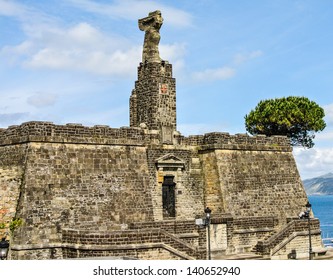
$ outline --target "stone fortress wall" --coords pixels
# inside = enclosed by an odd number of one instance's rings
[[[176,126],[176,84],[172,74],[172,65],[160,59],[157,46],[162,19],[160,11],[156,11],[139,21],[140,29],[146,32],[143,61],[138,68],[138,79],[130,97],[130,127],[114,128],[99,125],[88,127],[77,124],[58,125],[48,122],[30,122],[0,130],[0,234],[5,235],[13,218],[20,218],[24,223],[8,236],[11,245],[10,259],[50,259],[100,257],[121,257],[145,259],[205,259],[207,255],[207,229],[195,225],[195,219],[202,218],[207,205],[212,210],[211,235],[213,256],[220,259],[231,254],[251,251],[268,258],[286,258],[293,249],[299,254],[305,254],[307,246],[307,224],[297,218],[299,212],[303,210],[307,200],[288,139],[280,136],[267,137],[260,135],[253,137],[244,134],[232,135],[217,132],[185,137],[178,132]],[[311,225],[314,248],[322,248],[318,219],[311,219]],[[156,39],[149,42],[151,36]],[[154,20],[159,24],[152,24]]]
[[[288,140],[284,137],[250,137],[246,135],[230,135],[226,133],[209,133],[204,135],[184,137],[176,134],[172,145],[162,144],[158,133],[142,128],[112,128],[105,126],[85,127],[78,124],[58,125],[42,122],[29,122],[0,131],[0,156],[1,220],[7,223],[15,216],[24,219],[24,225],[16,231],[12,247],[12,257],[18,259],[85,256],[87,249],[77,250],[67,237],[70,231],[85,236],[90,233],[96,235],[118,233],[118,239],[109,239],[109,249],[91,248],[91,256],[124,255],[135,258],[204,258],[206,237],[202,235],[203,230],[194,226],[194,219],[201,216],[205,205],[213,209],[213,232],[219,236],[214,245],[217,252],[239,252],[254,248],[258,241],[285,225],[288,217],[296,217],[306,202],[306,196],[299,177]],[[174,240],[167,234],[175,234],[167,227],[161,232],[163,225],[169,221],[163,217],[161,201],[161,182],[159,177],[170,173],[176,176],[176,213],[175,220],[187,225],[187,231],[176,233],[178,239]],[[146,241],[153,248],[137,248],[132,244],[123,243],[127,249],[119,248],[121,238],[130,242],[126,235],[135,235],[139,240]],[[191,247],[190,253],[183,255],[180,248],[183,241]],[[168,169],[165,164],[177,165],[177,170]],[[138,237],[144,228],[150,233]],[[84,237],[80,242],[84,249]],[[141,222],[141,231],[136,230]]]

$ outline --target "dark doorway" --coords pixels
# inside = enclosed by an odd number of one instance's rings
[[[175,217],[175,189],[174,176],[166,175],[168,176],[164,176],[164,178],[162,186],[163,209],[163,217]]]

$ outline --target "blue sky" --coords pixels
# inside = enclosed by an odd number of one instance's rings
[[[129,126],[129,111],[128,100],[136,78],[137,67],[140,62],[144,35],[138,28],[137,20],[158,9],[162,11],[164,23],[160,31],[161,35],[160,49],[161,57],[173,64],[177,87],[177,112],[178,130],[185,135],[217,131],[236,133],[245,133],[244,117],[260,100],[292,95],[305,96],[325,108],[327,128],[316,136],[315,147],[309,150],[295,148],[294,153],[302,179],[333,172],[333,0],[279,0],[275,1],[263,0],[195,0],[162,1],[134,0],[0,0],[0,128],[32,120],[51,121],[57,124],[80,123],[88,126],[102,124],[116,127]]]

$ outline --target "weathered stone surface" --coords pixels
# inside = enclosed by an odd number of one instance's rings
[[[223,150],[217,149],[210,152],[202,153],[203,168],[205,168],[206,180],[206,196],[211,198],[210,204],[213,211],[221,211],[230,213],[236,217],[249,215],[250,216],[265,216],[274,215],[280,217],[281,221],[286,221],[287,217],[296,217],[302,207],[308,201],[300,179],[292,153],[288,152],[252,151],[245,151]]]
[[[172,76],[172,65],[166,62],[150,62],[146,63],[141,63],[138,69],[138,80],[135,84],[135,88],[132,92],[130,99],[130,123],[131,127],[138,127],[143,123],[147,125],[148,129],[168,132],[171,137],[165,139],[169,144],[173,144],[173,134],[176,130],[176,84],[175,80]]]
[[[26,154],[27,145],[23,144],[23,145],[3,147],[0,147],[0,224],[5,227],[0,229],[0,236],[8,235],[9,231],[8,230],[9,224],[16,215],[18,203],[20,197],[22,185],[24,182],[24,168],[26,161],[25,153]]]
[[[41,237],[46,242],[52,242],[59,241],[60,235],[59,228],[66,227],[80,229],[103,230],[119,229],[131,222],[149,220],[152,216],[152,208],[148,184],[148,170],[146,162],[146,151],[145,147],[114,146],[47,143],[32,143],[29,145],[28,160],[25,170],[24,192],[17,215],[25,218],[25,228],[20,238],[26,244],[39,244]]]
[[[59,258],[88,256],[87,248],[75,248],[76,240],[71,244],[63,235],[65,229],[89,232],[101,232],[128,231],[136,228],[151,229],[152,233],[161,228],[169,228],[170,218],[163,216],[162,185],[164,176],[174,176],[175,188],[175,217],[170,219],[185,225],[183,232],[170,232],[180,242],[184,242],[193,249],[202,252],[190,257],[203,257],[202,251],[205,245],[205,231],[195,231],[183,221],[193,219],[203,216],[203,209],[207,206],[212,208],[216,226],[212,226],[213,248],[215,252],[231,253],[248,251],[255,247],[258,241],[277,231],[285,225],[288,217],[296,217],[305,203],[306,198],[287,139],[279,137],[252,137],[219,133],[179,138],[179,143],[165,146],[155,132],[144,127],[114,129],[102,126],[90,128],[77,125],[60,126],[49,123],[33,122],[0,131],[1,171],[1,207],[2,219],[8,222],[15,216],[24,219],[24,225],[16,231],[12,240],[12,258]],[[90,251],[90,256],[115,256],[124,255],[143,258],[186,258],[191,256],[173,248],[171,252],[168,244],[158,245],[142,240],[146,247],[127,249],[116,247],[104,249],[98,248]],[[121,240],[119,245],[129,245],[127,241]]]
[[[138,19],[140,20],[138,22],[140,31],[145,31],[145,35],[144,39],[142,59],[143,62],[160,62],[161,60],[158,47],[160,40],[160,35],[159,31],[163,23],[163,19],[160,11],[150,12],[147,18]]]
[[[11,246],[10,259],[52,259],[96,257],[124,257],[144,259],[203,259],[207,257],[207,229],[195,225],[195,218],[203,218],[204,210],[207,206],[212,209],[211,234],[212,249],[216,255],[230,254],[255,250],[258,254],[285,259],[292,249],[304,255],[307,235],[305,222],[293,220],[304,208],[307,198],[300,179],[288,138],[279,136],[267,137],[260,135],[253,137],[244,134],[232,135],[216,132],[185,137],[176,131],[176,85],[172,73],[172,65],[160,59],[158,54],[159,30],[162,20],[159,12],[153,12],[146,18],[139,21],[140,28],[146,32],[143,59],[138,68],[138,77],[130,99],[130,127],[112,128],[105,126],[86,127],[80,124],[57,125],[47,122],[30,122],[0,130],[0,213],[1,235],[7,234],[11,218],[22,218],[23,224],[10,237]],[[321,246],[319,221],[312,219],[311,230],[316,248]]]

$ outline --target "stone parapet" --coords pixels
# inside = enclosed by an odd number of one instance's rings
[[[174,234],[183,234],[187,233],[196,232],[198,231],[198,228],[193,219],[189,220],[182,220],[158,221],[144,222],[138,223],[140,222],[133,223],[129,225],[129,229],[133,230],[136,229],[138,230],[152,228],[158,228],[166,231],[167,232]]]
[[[148,137],[146,135],[143,129],[139,128],[131,128],[127,127],[117,128],[112,128],[108,126],[98,125],[91,127],[84,126],[80,124],[76,124],[56,125],[51,122],[39,122],[35,121],[33,122],[27,122],[17,126],[11,126],[6,129],[2,129],[0,132],[0,144],[1,146],[31,142],[71,143],[98,144],[104,144],[143,145]]]
[[[106,125],[96,125],[92,127],[84,126],[81,124],[70,123],[65,125],[58,125],[48,122],[33,121],[17,125],[10,126],[6,129],[0,129],[0,146],[32,142],[68,143],[83,144],[128,145],[160,144],[159,134],[141,127],[130,127],[112,128]],[[252,150],[275,151],[282,151],[289,152],[292,150],[288,138],[283,136],[277,136],[267,137],[263,135],[258,135],[253,137],[246,134],[241,134],[231,135],[228,133],[221,133],[215,132],[206,134],[184,137],[176,134],[178,146],[200,146],[201,150],[219,149],[234,150]]]
[[[285,136],[274,136],[268,137],[264,135],[250,136],[246,134],[241,134],[231,135],[228,133],[218,132],[215,132],[202,135],[197,135],[186,137],[181,138],[181,143],[185,145],[197,146],[201,146],[202,150],[218,149],[235,150],[249,150],[276,151],[291,152],[292,150],[289,139]]]
[[[252,231],[250,230],[257,229],[268,229],[270,230],[274,228],[278,225],[278,221],[279,222],[277,218],[273,216],[269,216],[265,217],[252,217],[236,218],[233,220],[233,224],[234,230],[241,232]]]

